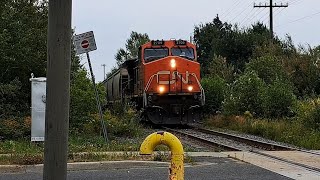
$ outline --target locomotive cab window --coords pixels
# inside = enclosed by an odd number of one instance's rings
[[[169,55],[169,49],[167,48],[149,48],[144,50],[144,59],[146,63],[149,62],[159,59],[166,57]]]
[[[186,58],[190,60],[194,60],[195,58],[194,49],[189,47],[175,47],[171,49],[172,56],[178,56]]]

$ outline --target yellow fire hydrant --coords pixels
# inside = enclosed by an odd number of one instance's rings
[[[150,155],[154,152],[155,147],[161,144],[166,145],[170,148],[171,152],[171,164],[169,170],[169,179],[172,180],[183,180],[184,178],[184,154],[183,147],[180,141],[177,137],[172,134],[168,132],[156,132],[151,134],[150,134],[143,142],[140,148],[140,154],[143,155]]]

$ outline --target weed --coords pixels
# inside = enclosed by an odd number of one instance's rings
[[[222,116],[220,115],[216,117],[212,117],[208,119],[206,124],[208,127],[212,127],[225,128],[251,134],[278,141],[289,143],[297,146],[306,148],[311,149],[320,149],[320,132],[316,130],[313,130],[305,126],[304,122],[295,118],[287,119],[276,119],[278,120],[270,119],[243,119],[243,117],[231,116]]]

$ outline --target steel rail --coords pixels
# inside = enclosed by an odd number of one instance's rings
[[[263,149],[267,150],[276,151],[298,151],[306,153],[315,155],[320,156],[320,153],[302,149],[298,148],[290,147],[273,143],[265,142],[259,140],[255,140],[250,138],[242,137],[240,136],[218,131],[205,129],[199,127],[193,126],[189,126],[193,129],[203,133],[210,134],[218,136],[220,136],[240,142],[244,143],[248,145],[255,146],[258,148],[263,147]]]
[[[262,152],[256,151],[251,151],[251,153],[257,154],[263,156],[268,157],[266,158],[274,159],[279,161],[284,162],[288,164],[296,166],[301,167],[309,171],[316,172],[316,173],[320,173],[320,168],[315,167],[311,166],[296,162],[282,158],[275,156],[267,154]]]
[[[165,127],[161,127],[164,129],[170,132],[186,137],[191,139],[194,140],[198,141],[207,145],[212,146],[226,150],[231,151],[242,151],[242,149],[231,146],[226,145],[221,143],[214,142],[207,139],[203,138],[187,133],[177,130]]]
[[[258,140],[256,140],[231,134],[217,131],[205,129],[197,127],[192,126],[191,128],[194,130],[207,134],[215,135],[218,136],[222,137],[246,144],[260,149],[272,151],[292,151],[293,149],[289,147],[273,143],[265,142]]]
[[[173,133],[178,134],[191,139],[198,141],[207,145],[222,148],[225,150],[230,151],[243,151],[241,150],[243,149],[232,146],[230,146],[211,141],[204,138],[199,137],[193,134],[183,132],[178,130],[165,127],[162,127],[165,129]],[[299,167],[312,172],[320,173],[320,168],[315,167],[296,162],[282,158],[272,155],[264,153],[260,151],[254,150],[250,150],[249,152],[253,154],[255,154],[266,157],[267,158],[276,160],[294,166]],[[253,145],[256,145],[266,147],[272,147],[271,150],[275,150],[283,149],[287,151],[294,151],[297,149],[293,148],[279,145],[271,143],[267,143],[260,141],[258,141],[258,143]],[[216,131],[209,130],[196,127],[195,126],[196,131],[202,132],[202,133],[214,135],[219,136],[221,136],[220,132]],[[226,138],[228,137],[232,137],[233,140],[237,139],[239,140],[243,138],[239,136],[235,136],[237,138],[233,138],[234,136],[230,134],[221,132],[222,134],[226,134],[226,136],[222,135],[222,136]],[[252,145],[246,143],[254,143],[247,141],[247,140],[256,141],[256,140],[245,138],[246,140],[241,140],[240,142],[244,143],[248,145]],[[309,153],[317,155],[319,155],[320,154],[314,152],[303,150],[301,150],[302,152]],[[262,144],[265,143],[265,145]]]

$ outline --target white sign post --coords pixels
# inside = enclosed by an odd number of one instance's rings
[[[95,82],[95,78],[93,72],[90,59],[89,52],[97,49],[94,37],[93,31],[90,31],[85,33],[77,35],[74,36],[74,44],[76,48],[76,55],[80,55],[81,54],[86,53],[90,71],[94,88],[96,97],[97,107],[99,111],[100,119],[104,137],[106,142],[108,141],[107,135],[107,131],[104,120],[103,119],[103,115],[100,101],[98,93]]]

